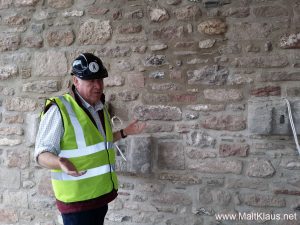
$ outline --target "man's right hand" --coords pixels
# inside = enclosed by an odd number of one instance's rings
[[[62,170],[66,173],[71,176],[77,177],[82,175],[86,173],[88,171],[77,171],[76,167],[74,166],[72,162],[71,162],[66,158],[59,157],[59,165],[61,169]]]
[[[44,152],[40,154],[37,159],[40,165],[49,169],[60,169],[69,175],[77,177],[82,175],[86,173],[88,171],[80,171],[78,172],[76,168],[71,161],[66,158],[60,157],[49,152]]]

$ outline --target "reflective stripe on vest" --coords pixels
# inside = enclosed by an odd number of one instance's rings
[[[68,113],[72,124],[73,124],[75,133],[76,141],[78,149],[86,147],[86,145],[82,128],[77,118],[75,113],[72,108],[72,107],[68,101],[67,102],[63,96],[59,96],[59,98],[62,102],[66,108],[66,109]]]
[[[57,180],[80,180],[96,176],[105,174],[114,171],[114,166],[112,165],[104,165],[102,166],[87,170],[85,174],[77,177],[73,176],[71,176],[63,172],[56,172],[52,171],[51,173],[52,179]]]
[[[92,154],[109,149],[113,148],[114,144],[111,142],[107,142],[106,144],[103,142],[95,145],[89,146],[82,148],[78,149],[66,150],[61,150],[60,154],[58,155],[61,157],[68,158],[79,157],[88,155]]]

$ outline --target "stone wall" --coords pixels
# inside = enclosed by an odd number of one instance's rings
[[[50,184],[49,171],[39,168],[33,160],[34,142],[41,109],[47,97],[64,93],[70,84],[70,65],[75,56],[82,52],[92,52],[101,57],[109,71],[109,77],[105,81],[106,100],[110,103],[112,114],[121,117],[126,123],[134,117],[147,122],[147,128],[144,134],[120,141],[119,145],[127,158],[127,163],[118,156],[117,166],[120,176],[119,197],[110,205],[106,225],[151,225],[203,225],[230,224],[244,225],[263,224],[295,225],[300,223],[300,175],[300,160],[288,125],[273,132],[278,116],[288,124],[283,96],[296,102],[300,95],[300,2],[296,0],[143,0],[0,0],[0,6],[0,174],[0,224],[45,225],[61,225]],[[243,220],[216,220],[216,214],[244,214]],[[300,105],[296,104],[295,117],[299,122]],[[283,216],[286,212],[290,217],[288,221],[273,215]],[[261,213],[258,218],[255,213]]]

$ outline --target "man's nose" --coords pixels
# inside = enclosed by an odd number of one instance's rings
[[[93,80],[95,81],[93,82],[95,87],[100,89],[101,88],[102,90],[103,85],[103,81],[99,79],[95,79],[97,80]]]

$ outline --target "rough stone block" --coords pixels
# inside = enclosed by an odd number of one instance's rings
[[[169,19],[169,15],[167,10],[164,8],[150,8],[149,10],[150,20],[154,22],[161,22]]]
[[[130,172],[141,173],[150,173],[152,164],[151,159],[152,159],[151,154],[152,156],[151,149],[151,138],[149,137],[135,137],[131,139],[130,156],[130,160],[131,162],[129,166],[129,170]]]
[[[201,205],[205,204],[205,205],[213,203],[213,198],[211,188],[206,186],[204,186],[199,189],[199,201]]]
[[[292,34],[287,35],[289,34],[287,34],[283,36],[280,40],[279,44],[280,48],[289,49],[291,49],[296,48],[294,49],[300,48],[300,33],[296,33]]]
[[[203,131],[193,131],[189,133],[185,135],[184,134],[184,139],[186,143],[188,146],[199,147],[214,147],[216,142],[216,139],[209,135],[207,132]]]
[[[8,150],[7,153],[7,158],[6,163],[8,167],[17,167],[21,169],[23,169],[28,168],[30,160],[29,156],[30,158],[29,150],[21,148],[23,149],[19,150]]]
[[[182,93],[184,94],[170,94],[169,97],[170,95],[170,100],[176,103],[185,104],[191,104],[196,102],[198,98],[198,95],[196,94]]]
[[[275,7],[275,5],[273,6],[261,6],[253,8],[252,13],[257,17],[281,17],[288,16],[288,14],[289,14],[287,9],[283,7],[281,7],[277,5]]]
[[[46,81],[36,81],[28,83],[23,84],[23,88],[22,88],[24,92],[45,93],[48,93],[55,92],[59,91],[59,86],[60,82],[58,81],[52,80],[48,80]]]
[[[297,159],[293,158],[292,159],[288,158],[286,158],[282,160],[280,164],[280,166],[289,170],[299,170],[300,168],[300,163]]]
[[[0,52],[7,51],[13,51],[18,49],[20,45],[21,40],[20,35],[16,34],[1,34],[0,37]]]
[[[143,75],[141,74],[129,74],[131,75],[127,76],[127,82],[130,87],[137,88],[143,88],[145,85],[145,79]]]
[[[242,163],[241,161],[233,160],[213,159],[197,160],[198,161],[189,159],[185,161],[188,169],[196,170],[200,172],[207,173],[213,173],[213,174],[217,173],[224,174],[229,173],[240,174],[242,171]]]
[[[16,0],[15,3],[16,6],[19,7],[31,6],[35,6],[40,0]]]
[[[148,55],[144,61],[144,66],[158,66],[168,64],[168,62],[165,55],[150,55],[149,57]]]
[[[221,12],[222,16],[226,17],[230,17],[228,16],[235,18],[244,18],[249,16],[250,12],[250,8],[248,7],[232,7],[228,8],[228,9]]]
[[[195,20],[199,19],[200,16],[201,18],[202,13],[199,7],[200,6],[194,5],[189,5],[184,7],[176,9],[174,13],[177,19],[180,20]]]
[[[223,89],[208,89],[204,90],[204,97],[209,100],[220,101],[234,101],[241,100],[243,97],[243,95],[241,91],[236,89],[231,89],[227,90]]]
[[[248,125],[250,132],[254,133],[263,134],[268,134],[272,132],[272,125],[271,102],[265,103],[261,103],[257,102],[257,103],[249,101],[248,104]]]
[[[142,25],[138,24],[128,23],[127,24],[123,24],[118,27],[118,32],[122,34],[127,34],[138,33],[142,31]]]
[[[19,220],[17,211],[13,209],[0,209],[0,213],[1,223],[10,224],[14,224],[18,222],[18,220]]]
[[[168,193],[163,193],[154,197],[153,199],[153,203],[155,203],[171,205],[175,204],[176,205],[189,205],[192,203],[192,199],[187,195],[182,193],[176,192],[170,192]]]
[[[181,0],[167,0],[167,4],[172,5],[177,5],[181,3],[183,1]]]
[[[14,98],[9,98],[5,99],[4,103],[4,107],[9,111],[18,111],[20,112],[33,111],[36,109],[37,105],[37,103],[33,100],[29,98],[26,98],[16,97]]]
[[[300,73],[298,72],[292,72],[290,73],[282,71],[280,72],[272,71],[274,72],[264,72],[260,73],[256,76],[256,80],[261,82],[265,82],[284,81],[299,81],[300,79]]]
[[[180,109],[177,107],[165,106],[161,105],[155,106],[139,105],[141,106],[136,106],[134,109],[134,113],[136,118],[142,120],[159,120],[176,121],[181,120],[182,113]]]
[[[207,176],[203,178],[204,184],[211,187],[223,187],[224,185],[224,180],[225,180],[224,176],[218,177],[220,176],[216,176],[212,175],[214,176]]]
[[[28,197],[26,192],[20,191],[15,191],[13,192],[9,191],[5,191],[3,197],[3,201],[4,205],[9,206],[13,206],[19,208],[28,208]]]
[[[72,6],[73,1],[71,0],[48,0],[48,2],[49,6],[57,9],[67,8],[71,6]]]
[[[106,78],[104,81],[104,83],[106,87],[121,86],[123,85],[125,81],[124,77],[118,76],[113,76]]]
[[[105,56],[114,58],[119,57],[123,57],[130,56],[131,54],[131,48],[126,46],[118,46],[114,47],[109,47],[100,49],[95,51],[95,55],[102,57]]]
[[[228,191],[222,190],[218,190],[220,191],[213,191],[212,194],[214,201],[218,203],[218,205],[227,206],[230,204],[231,199],[231,195]]]
[[[155,105],[153,104],[158,104],[162,105],[163,104],[168,104],[166,103],[170,102],[170,96],[166,94],[156,94],[150,93],[146,93],[142,95],[142,97],[143,103],[147,105],[148,104]]]
[[[120,71],[124,72],[128,72],[134,70],[134,66],[131,64],[132,63],[126,60],[120,60],[116,62],[116,68]]]
[[[300,88],[298,87],[287,87],[287,91],[286,89],[287,95],[289,97],[300,97]]]
[[[179,70],[171,70],[169,76],[171,79],[177,80],[182,78],[182,72]]]
[[[222,21],[219,19],[213,19],[206,21],[199,24],[198,27],[198,31],[205,34],[211,35],[222,34],[226,32],[227,31],[227,27],[226,23]]]
[[[97,7],[94,5],[91,6],[87,8],[87,13],[91,15],[96,15],[98,16],[107,14],[110,10],[111,9],[101,7]]]
[[[246,123],[245,119],[241,116],[225,115],[221,115],[223,116],[214,116],[207,118],[203,121],[202,126],[207,129],[221,130],[236,131],[244,130],[246,127]]]
[[[20,139],[16,139],[4,138],[0,138],[0,146],[14,146],[18,145],[22,143],[22,140]]]
[[[191,174],[186,174],[170,173],[161,173],[163,174],[159,174],[159,179],[162,180],[166,180],[170,181],[175,184],[190,185],[201,184],[202,182],[202,180],[200,176]]]
[[[0,135],[4,136],[11,135],[18,135],[20,136],[24,134],[22,133],[24,133],[22,128],[21,127],[17,127],[11,126],[9,127],[0,127]]]
[[[270,35],[274,29],[280,28],[275,25],[271,23],[259,22],[254,22],[250,23],[246,22],[241,22],[233,24],[231,24],[229,32],[225,35],[231,40],[247,40],[260,39],[264,39]]]
[[[0,72],[0,80],[5,80],[13,77],[17,75],[18,69],[16,65],[3,65],[2,67],[1,65]]]
[[[68,29],[54,29],[47,32],[46,37],[48,43],[50,47],[67,46],[71,45],[73,42],[75,38],[75,36],[72,30]]]
[[[156,83],[152,84],[147,85],[150,87],[151,91],[174,91],[179,89],[179,86],[177,84],[173,83]]]
[[[196,111],[205,112],[214,112],[223,111],[225,109],[225,105],[221,104],[199,104],[197,105],[191,105],[187,106],[188,109]]]
[[[54,197],[54,194],[51,183],[51,176],[50,178],[49,173],[45,173],[47,172],[46,170],[43,176],[41,176],[40,180],[39,180],[37,185],[38,191],[38,193],[45,196],[49,196]]]
[[[187,224],[192,225],[196,225],[203,224],[203,218],[189,217],[179,216],[175,216],[177,217],[171,218],[166,220],[166,224],[178,225]]]
[[[213,151],[209,149],[195,148],[186,148],[186,156],[190,159],[199,159],[212,158],[216,158],[217,155],[216,152]]]
[[[147,125],[144,131],[146,133],[150,133],[167,132],[172,132],[174,127],[172,124],[164,123],[147,123]]]
[[[188,36],[188,30],[186,27],[180,26],[179,27],[175,26],[169,26],[154,30],[153,31],[153,35],[155,40],[160,40],[165,39],[170,40],[178,38],[182,38],[186,36]]]
[[[214,66],[206,66],[197,70],[189,71],[187,72],[188,76],[188,84],[192,85],[197,84],[210,85],[221,85],[225,84],[226,81],[229,73],[228,69],[224,69],[220,68],[216,65],[212,65]]]
[[[251,193],[247,193],[245,194],[241,194],[241,196],[240,196],[244,203],[249,206],[262,207],[285,207],[286,205],[286,201],[282,197],[272,196],[274,195],[262,194]]]
[[[20,188],[21,182],[21,176],[20,171],[15,169],[11,169],[1,168],[0,173],[0,188],[18,189]]]
[[[158,143],[158,147],[157,151],[158,157],[158,167],[162,169],[182,170],[185,169],[184,161],[184,155],[183,146],[181,142],[172,141],[164,141],[166,142],[162,142]]]
[[[129,90],[125,90],[119,93],[118,94],[118,98],[121,100],[125,102],[132,101],[136,100],[138,97],[139,95],[140,94],[134,91]]]
[[[216,40],[214,39],[205,39],[207,40],[200,41],[198,46],[199,46],[200,49],[205,49],[212,48],[216,42]]]
[[[10,8],[8,7],[12,4],[13,0],[2,0],[0,3],[0,9],[5,9]]]
[[[219,149],[219,154],[221,157],[236,156],[244,157],[248,155],[248,153],[250,146],[247,144],[220,144]]]
[[[125,139],[127,140],[122,140],[117,143],[117,144],[122,151],[125,156],[127,160],[128,161],[124,161],[121,157],[119,153],[117,153],[117,171],[124,172],[128,172],[138,174],[147,174],[151,173],[152,169],[152,161],[151,142],[151,138],[148,136],[135,136],[133,137]]]
[[[68,10],[62,13],[63,18],[64,17],[80,17],[84,15],[84,11],[82,10]]]
[[[279,54],[275,55],[262,56],[252,57],[243,57],[237,58],[233,61],[232,65],[236,67],[247,68],[254,68],[252,67],[259,68],[281,68],[286,67],[289,63],[288,59],[286,55],[282,55]]]
[[[244,178],[244,177],[242,178],[229,178],[225,181],[227,181],[226,188],[233,189],[237,189],[244,188],[257,190],[264,191],[269,190],[269,187],[268,182],[262,182],[262,179],[248,178]]]
[[[10,26],[12,26],[25,25],[30,19],[31,18],[18,14],[13,14],[15,15],[11,15],[4,18],[4,23]]]
[[[197,120],[199,117],[199,113],[195,111],[187,110],[183,112],[183,118],[186,120]]]
[[[32,35],[33,36],[28,36],[24,37],[23,42],[22,44],[26,47],[31,48],[41,48],[43,45],[43,40],[41,36],[35,34],[34,36]]]
[[[281,87],[279,86],[268,86],[264,87],[261,87],[255,88],[251,90],[251,95],[253,95],[257,97],[275,96],[280,96],[281,94]]]
[[[49,50],[51,51],[43,52],[35,52],[35,53],[32,60],[32,75],[39,76],[63,76],[68,72],[67,61],[67,60],[64,53],[65,52],[59,51]]]
[[[103,44],[110,40],[112,35],[112,28],[110,24],[110,21],[104,21],[93,19],[89,19],[81,25],[78,38],[81,44],[86,45],[92,45]]]
[[[151,51],[159,51],[164,50],[168,48],[168,45],[166,44],[153,44],[155,45],[151,45],[150,48]]]
[[[154,72],[150,72],[148,76],[150,77],[148,78],[159,79],[164,79],[165,77],[165,72],[163,71],[152,71]]]
[[[275,172],[275,170],[273,166],[270,161],[262,159],[254,159],[249,162],[249,165],[246,171],[246,174],[251,177],[272,177]]]
[[[11,124],[17,123],[18,124],[22,124],[24,123],[24,119],[23,119],[22,115],[17,115],[5,114],[4,116],[3,114],[3,119],[6,123]]]
[[[164,186],[163,184],[159,184],[151,182],[147,182],[145,183],[141,183],[137,185],[136,190],[140,192],[145,192],[154,194],[158,195],[158,194],[162,193],[163,188],[164,190]]]

